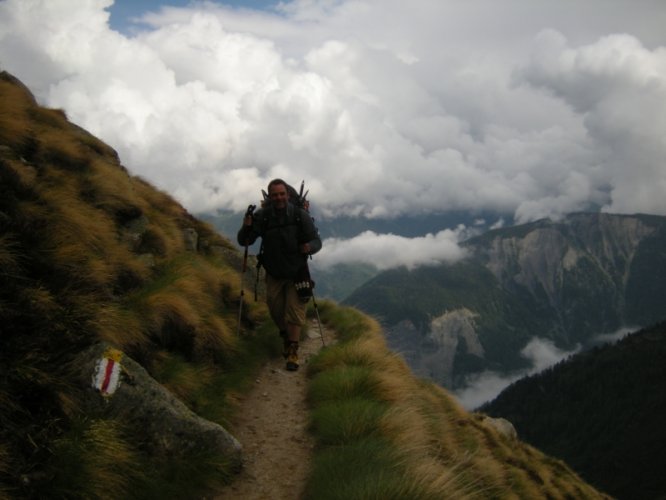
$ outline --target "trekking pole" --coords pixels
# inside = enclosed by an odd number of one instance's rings
[[[244,250],[244,254],[242,267],[240,279],[241,283],[240,298],[239,303],[238,326],[238,336],[240,336],[241,330],[242,311],[244,298],[244,288],[243,277],[245,272],[247,268],[247,263],[249,243],[249,239],[247,236],[245,240]],[[249,205],[247,210],[244,217],[251,217],[256,207],[255,205]]]
[[[314,291],[312,291],[312,297],[314,309],[318,324],[318,326],[323,347],[327,347],[326,346],[324,339],[322,327],[319,313],[317,303],[315,298]]]
[[[238,327],[237,334],[240,338],[241,330],[242,311],[243,305],[244,291],[241,283],[240,299],[239,306],[238,323]],[[242,275],[241,277],[241,282],[242,280]]]

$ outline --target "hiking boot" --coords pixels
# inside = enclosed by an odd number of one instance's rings
[[[290,342],[287,349],[286,366],[287,371],[294,371],[298,370],[299,366],[298,357],[297,350],[298,352],[298,342]]]

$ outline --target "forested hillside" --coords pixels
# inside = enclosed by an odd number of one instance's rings
[[[540,374],[518,381],[504,391],[493,401],[483,406],[480,410],[493,416],[506,418],[513,422],[521,438],[552,455],[563,459],[590,482],[620,499],[653,499],[666,497],[666,478],[663,473],[666,462],[666,427],[663,422],[666,414],[666,322],[630,335],[615,344],[596,348],[573,357]]]

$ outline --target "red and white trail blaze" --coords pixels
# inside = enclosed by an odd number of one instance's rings
[[[115,392],[119,385],[120,379],[121,366],[120,361],[122,357],[122,353],[114,349],[109,349],[104,353],[102,358],[97,362],[95,372],[93,376],[93,387],[105,397],[111,396]]]

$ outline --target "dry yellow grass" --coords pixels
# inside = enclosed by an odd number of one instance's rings
[[[125,352],[144,352],[149,349],[151,341],[147,335],[141,320],[137,315],[118,304],[110,304],[106,303],[98,307],[92,323],[99,339],[111,344]]]
[[[137,195],[134,187],[136,183],[125,170],[103,158],[97,158],[91,159],[91,167],[83,179],[84,196],[96,207],[103,209],[108,213],[113,215],[123,211],[128,212],[133,209],[138,212],[140,208],[146,206],[145,202]]]
[[[130,484],[140,473],[138,454],[134,448],[126,441],[119,425],[111,420],[94,420],[80,424],[85,428],[71,431],[54,442],[54,450],[57,455],[69,458],[68,462],[55,465],[56,473],[55,480],[61,490],[67,492],[67,496],[89,498],[122,498],[130,494]]]
[[[135,450],[127,443],[141,440],[143,429],[123,429],[111,421],[97,422],[81,417],[80,392],[68,386],[67,377],[76,377],[68,362],[85,345],[104,340],[139,361],[154,374],[160,372],[175,393],[213,415],[224,415],[227,409],[224,390],[249,373],[231,376],[226,371],[243,369],[270,351],[268,344],[251,352],[235,333],[240,285],[239,268],[231,269],[226,258],[239,259],[236,246],[193,217],[170,196],[126,171],[113,149],[67,120],[63,111],[40,108],[26,88],[3,71],[0,75],[0,205],[4,233],[0,237],[0,273],[7,284],[0,289],[0,313],[15,327],[0,337],[0,351],[11,359],[11,375],[0,379],[0,420],[14,430],[9,441],[0,445],[0,499],[6,483],[32,497],[56,496],[93,498],[126,497],[130,483],[142,490],[136,496],[151,499],[175,485],[187,492],[205,487],[167,472],[174,464],[170,457],[148,456],[145,450]],[[246,300],[243,311],[244,326],[256,325],[266,315],[265,306]],[[187,457],[194,472],[219,478],[220,466],[212,473],[204,457]],[[200,245],[193,249],[183,232],[197,231]],[[30,469],[30,485],[23,482],[18,471]],[[37,396],[42,403],[38,408],[25,404]],[[140,470],[152,476],[145,481],[134,473]],[[36,459],[32,449],[49,450]]]
[[[210,383],[215,374],[214,368],[209,365],[195,365],[187,362],[172,353],[165,351],[160,351],[155,354],[153,370],[159,382],[176,395],[185,401],[202,388]]]
[[[28,108],[35,103],[26,102],[26,96],[24,91],[12,83],[0,80],[0,102],[2,102],[2,106],[0,110],[0,143],[8,146],[18,152],[24,152],[33,139],[33,124],[28,115]]]

